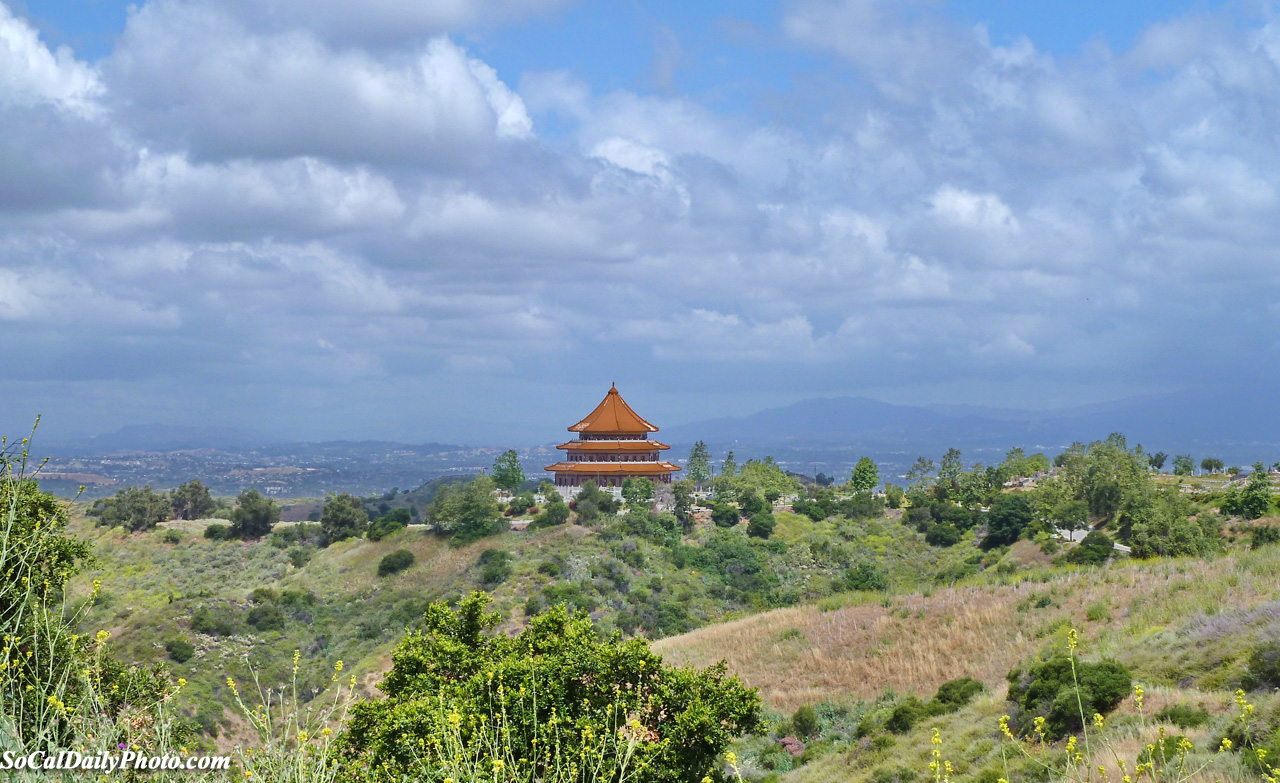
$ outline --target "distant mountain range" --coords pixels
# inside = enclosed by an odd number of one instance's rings
[[[967,450],[1006,449],[1017,446],[1037,451],[1057,451],[1074,442],[1102,439],[1112,432],[1123,432],[1131,445],[1141,443],[1150,451],[1205,453],[1208,448],[1223,460],[1280,459],[1280,417],[1275,413],[1274,395],[1258,390],[1247,395],[1209,390],[1184,391],[1065,409],[1039,411],[956,405],[910,406],[857,397],[811,399],[741,417],[711,419],[664,429],[662,439],[677,445],[701,439],[710,444],[799,448],[824,446],[884,451],[915,451],[931,455],[952,446]]]

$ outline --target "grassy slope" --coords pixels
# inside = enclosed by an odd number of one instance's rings
[[[1280,546],[1254,552],[1238,551],[1211,561],[1118,562],[1104,568],[1081,570],[1048,569],[994,582],[979,578],[955,588],[895,597],[886,604],[861,602],[830,611],[810,606],[780,610],[658,641],[655,646],[669,661],[701,665],[722,657],[775,708],[789,711],[803,702],[873,700],[889,691],[928,698],[941,682],[966,675],[981,679],[991,690],[960,713],[931,719],[883,749],[849,739],[835,752],[787,774],[788,781],[893,780],[903,769],[927,776],[931,729],[940,728],[945,750],[962,772],[1003,771],[996,746],[998,717],[1006,712],[1004,674],[1031,655],[1063,648],[1066,626],[1078,627],[1085,657],[1112,657],[1127,665],[1148,692],[1147,716],[1172,703],[1203,705],[1216,717],[1208,726],[1187,734],[1197,744],[1196,759],[1209,760],[1233,715],[1231,692],[1237,685],[1251,647],[1280,633]],[[1131,764],[1154,730],[1139,731],[1135,707],[1128,703],[1119,711],[1116,748]],[[1234,755],[1202,773],[1196,780],[1235,779],[1242,772]],[[1276,721],[1276,699],[1263,696],[1258,705],[1264,721]]]

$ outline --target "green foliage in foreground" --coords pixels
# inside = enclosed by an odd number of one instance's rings
[[[393,653],[393,668],[379,687],[389,698],[355,704],[341,745],[348,780],[373,781],[409,779],[434,780],[459,760],[439,739],[455,737],[468,762],[482,770],[507,769],[500,779],[541,777],[576,762],[583,767],[626,760],[641,780],[671,782],[697,780],[708,774],[729,740],[756,727],[760,719],[758,694],[727,673],[723,664],[702,671],[668,667],[640,640],[600,639],[586,614],[570,615],[562,605],[535,617],[517,637],[494,634],[499,615],[487,612],[489,597],[474,592],[453,609],[441,601],[430,605],[423,629],[406,638]],[[600,743],[623,737],[624,753]],[[501,731],[501,742],[487,743],[493,730]]]

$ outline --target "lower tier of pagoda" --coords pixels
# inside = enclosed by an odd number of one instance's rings
[[[558,462],[543,469],[560,473],[573,474],[589,476],[596,475],[613,475],[646,476],[662,473],[668,473],[681,470],[681,467],[668,462]]]

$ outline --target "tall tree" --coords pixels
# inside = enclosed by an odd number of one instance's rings
[[[218,507],[207,488],[197,479],[186,482],[175,489],[171,492],[171,501],[172,511],[176,519],[189,520],[202,519],[211,514]]]
[[[921,493],[927,490],[932,483],[935,466],[933,461],[920,455],[905,476],[909,491],[916,493]]]
[[[694,519],[692,511],[693,505],[693,482],[688,479],[672,483],[673,501],[673,512],[685,533],[692,529]]]
[[[734,454],[731,449],[727,454],[722,464],[721,471],[721,476],[732,478],[737,475],[738,469]]]
[[[630,508],[645,508],[651,504],[654,496],[654,483],[647,477],[628,477],[623,483],[621,490],[622,498]]]
[[[850,482],[851,488],[858,493],[869,493],[873,491],[880,481],[877,466],[869,457],[863,456],[858,461],[852,471]]]
[[[231,530],[238,538],[259,538],[270,533],[273,527],[279,520],[281,510],[271,499],[263,497],[254,489],[244,490],[238,497],[232,516]]]
[[[1206,458],[1201,461],[1200,467],[1206,474],[1215,474],[1220,472],[1223,470],[1224,464],[1222,460],[1215,458]]]
[[[426,517],[438,533],[454,536],[455,540],[464,542],[477,540],[499,529],[502,518],[499,504],[493,494],[494,483],[490,477],[481,475],[466,483],[455,483],[440,487],[427,510]]]
[[[1149,455],[1148,459],[1150,468],[1160,472],[1163,468],[1168,456],[1165,452],[1161,451],[1153,454]]]
[[[515,450],[507,450],[495,460],[492,472],[492,480],[496,486],[509,492],[515,492],[525,480],[525,474],[519,461],[518,455]]]
[[[140,487],[129,487],[119,492],[114,496],[97,500],[87,514],[98,518],[98,525],[110,527],[123,527],[133,531],[153,530],[160,522],[166,521],[170,518],[171,508],[168,496],[154,492],[150,486]]]
[[[709,481],[711,477],[710,468],[710,453],[706,443],[700,440],[693,445],[686,467],[686,478],[691,481],[700,489],[703,484]]]
[[[1195,469],[1195,462],[1190,454],[1183,455],[1178,455],[1173,458],[1173,474],[1181,476],[1189,476],[1193,474]]]
[[[962,456],[960,450],[953,448],[949,448],[940,462],[937,475],[938,479],[935,489],[941,500],[954,496],[959,489],[963,472]]]
[[[342,493],[330,497],[326,500],[320,519],[323,547],[346,539],[363,535],[368,525],[368,515],[360,500],[347,493]]]

